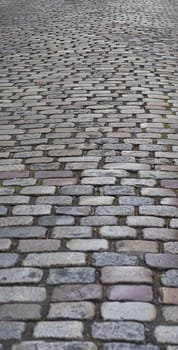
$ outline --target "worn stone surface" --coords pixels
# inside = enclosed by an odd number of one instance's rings
[[[145,301],[152,301],[153,297],[153,290],[150,286],[142,285],[136,286],[138,285],[129,285],[127,284],[123,285],[121,284],[119,285],[108,287],[107,292],[107,298],[111,300],[122,300]]]
[[[42,350],[59,350],[57,349],[64,350],[69,350],[73,349],[80,350],[97,350],[97,348],[95,344],[91,342],[77,341],[72,341],[68,342],[68,341],[63,342],[59,342],[53,341],[55,342],[35,341],[26,341],[19,344],[17,344],[13,345],[12,350],[37,350],[35,349]],[[145,350],[158,350],[156,349],[149,348],[147,349],[142,349]]]
[[[47,279],[47,284],[52,284],[56,285],[60,283],[64,284],[65,283],[94,283],[95,281],[95,269],[91,268],[81,268],[77,267],[75,268],[68,268],[50,269],[49,271],[49,275]]]
[[[169,286],[178,287],[178,270],[167,270],[165,273],[161,274],[161,283],[166,286]]]
[[[21,322],[17,322],[1,321],[0,324],[0,338],[1,340],[16,339],[21,339],[22,335],[22,334],[25,330],[25,323]]]
[[[104,320],[126,320],[145,321],[153,321],[156,317],[156,308],[152,305],[148,303],[140,302],[127,302],[123,303],[119,302],[106,302],[102,304],[101,310],[101,314]]]
[[[0,306],[0,319],[5,321],[8,320],[39,320],[41,317],[41,306],[34,304],[6,304]]]
[[[55,321],[42,321],[44,322],[40,322],[35,326],[34,333],[34,337],[37,338],[59,338],[74,339],[78,339],[83,338],[83,326],[82,322],[76,321],[63,321],[59,322]]]
[[[158,342],[163,343],[178,344],[178,327],[176,326],[157,326],[154,333],[155,333],[155,336]]]
[[[85,264],[85,259],[86,261],[85,255],[84,253],[70,252],[54,252],[52,253],[34,253],[28,254],[26,258],[24,259],[23,264],[25,266],[36,266],[40,267],[49,266],[61,266],[61,265],[65,266],[76,265],[81,265]]]
[[[32,283],[36,283],[40,282],[43,276],[43,272],[41,269],[27,268],[22,268],[18,267],[20,268],[2,269],[0,269],[0,284],[7,284]]]
[[[125,322],[119,321],[121,322],[107,322],[101,323],[97,322],[93,324],[92,329],[92,333],[93,337],[97,339],[108,340],[121,340],[138,341],[142,341],[145,339],[144,332],[144,326],[138,323],[134,322]]]
[[[89,302],[63,302],[59,303],[54,303],[50,305],[50,311],[49,309],[48,319],[56,319],[60,318],[65,319],[92,319],[95,315],[95,308],[93,303]]]
[[[116,342],[118,343],[109,343],[104,345],[103,350],[138,350],[159,350],[159,348],[158,346],[150,345],[142,345],[134,344],[124,343],[120,343]]]
[[[102,268],[101,275],[101,279],[102,283],[111,284],[123,282],[130,282],[135,283],[133,282],[140,283],[152,283],[152,271],[149,269],[142,267],[125,267],[113,266],[111,267],[106,267]]]
[[[178,2],[173,0],[103,0],[92,1],[36,0],[0,0],[0,26],[1,30],[0,51],[0,320],[3,324],[0,333],[0,350],[178,350],[177,333],[178,278],[178,74],[177,66],[178,38]]]

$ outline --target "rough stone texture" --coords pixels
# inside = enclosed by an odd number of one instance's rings
[[[156,309],[152,304],[141,302],[127,302],[123,303],[117,302],[106,302],[102,304],[101,310],[101,314],[104,320],[125,320],[144,321],[153,321],[156,317]]]
[[[122,240],[124,241],[119,240],[116,244],[116,250],[120,252],[157,252],[158,250],[158,246],[157,242],[152,241],[140,240]]]
[[[174,0],[96,0],[68,1],[60,0],[0,0],[0,26],[1,30],[0,51],[0,321],[6,323],[0,343],[0,350],[178,350],[178,342],[171,345],[177,331],[171,336],[170,327],[177,327],[178,287],[178,127],[178,72],[177,68],[178,38],[178,2]],[[160,342],[153,332],[161,326],[166,327],[163,334],[169,334],[165,343]],[[25,330],[18,328],[22,322]]]
[[[138,258],[135,256],[130,256],[123,254],[109,252],[106,252],[102,253],[94,253],[92,256],[92,265],[97,266],[108,266],[117,265],[121,266],[128,265],[136,265],[138,262]]]
[[[154,267],[159,269],[176,268],[178,265],[178,256],[171,254],[155,254],[147,253],[145,256],[146,264],[149,266]]]
[[[66,303],[68,302],[63,302],[61,303],[55,303],[50,305],[50,311],[49,309],[48,319],[55,319],[59,318],[66,319],[92,319],[95,315],[95,308],[93,303],[89,302],[74,302]]]
[[[46,296],[46,291],[44,287],[24,287],[22,286],[16,287],[12,286],[14,287],[0,287],[0,301],[1,303],[18,302],[40,302],[45,300]]]
[[[0,253],[0,267],[4,267],[2,268],[8,267],[15,266],[15,265],[17,262],[19,257],[18,254],[12,253]]]
[[[84,283],[82,284],[89,283],[94,283],[95,281],[95,269],[91,268],[81,268],[77,267],[79,268],[68,268],[54,269],[50,269],[49,271],[49,275],[47,279],[47,284],[53,284],[55,285],[61,283]]]
[[[71,342],[55,342],[57,341],[50,343],[52,342],[38,341],[33,341],[29,342],[28,341],[24,342],[21,342],[23,343],[13,345],[12,350],[37,350],[35,349],[42,350],[72,350],[70,349],[79,350],[97,350],[97,348],[95,344],[91,342],[69,341]],[[155,348],[156,349],[149,348],[147,349],[140,349],[143,350],[158,350]]]
[[[101,279],[102,283],[107,284],[118,283],[122,282],[129,283],[129,282],[134,283],[152,283],[152,271],[146,268],[142,267],[121,267],[114,266],[110,267],[104,267],[101,272]]]
[[[162,313],[165,320],[169,322],[170,321],[177,323],[178,321],[178,306],[166,306],[168,307],[164,307],[162,310]]]
[[[86,239],[72,239],[74,240],[70,240],[66,245],[68,249],[78,251],[90,251],[107,250],[108,248],[108,243],[106,240],[102,239],[90,239],[92,240]]]
[[[29,268],[13,268],[9,269],[4,269],[0,270],[0,284],[7,284],[32,283],[36,283],[40,282],[43,276],[43,271],[39,269]]]
[[[49,266],[60,266],[81,265],[85,264],[85,259],[86,261],[85,255],[84,253],[68,252],[55,252],[51,253],[36,253],[28,254],[23,263],[24,266],[42,266],[40,267]]]
[[[42,321],[44,322],[40,322],[35,326],[34,333],[34,337],[37,338],[57,338],[74,339],[78,339],[83,338],[83,326],[82,322],[76,321],[67,321],[63,322],[49,321]]]
[[[104,345],[103,350],[159,350],[159,348],[158,346],[150,345],[143,345],[124,343],[109,343]]]
[[[53,291],[52,297],[52,301],[71,301],[90,300],[101,300],[103,295],[101,286],[96,284],[89,284],[85,285],[81,284],[76,284],[72,285],[64,285],[59,287],[55,287]]]
[[[161,283],[166,286],[178,287],[178,270],[169,270],[167,271],[161,275]]]
[[[92,327],[92,333],[93,337],[97,339],[108,340],[121,340],[138,341],[142,341],[145,339],[144,332],[144,326],[138,323],[130,322],[123,322],[119,321],[121,322],[116,322],[94,323]]]
[[[58,251],[59,247],[60,249],[61,244],[60,240],[50,239],[47,240],[43,239],[35,239],[31,240],[20,240],[18,245],[18,249],[16,249],[20,252],[34,252],[39,251],[37,252],[54,251]]]
[[[167,343],[174,344],[178,344],[178,327],[176,326],[157,326],[154,333],[157,341],[161,343]]]
[[[126,285],[120,285],[112,286],[107,289],[107,295],[108,299],[113,300],[124,300],[145,301],[152,301],[153,297],[153,291],[151,287],[150,286],[142,285],[136,286],[138,285],[130,285],[124,284]]]
[[[90,227],[84,226],[62,226],[58,227],[55,227],[53,230],[52,234],[52,238],[89,238],[92,236],[92,230]]]
[[[41,317],[41,306],[34,304],[27,304],[29,305],[21,304],[8,304],[4,305],[1,305],[0,308],[0,320],[5,320],[3,321],[12,320],[39,320]]]
[[[11,244],[11,240],[9,239],[0,239],[0,251],[5,251],[10,249]]]
[[[159,293],[160,291],[161,300],[163,304],[178,304],[178,288],[160,288]]]
[[[14,339],[21,339],[22,335],[22,334],[25,330],[25,323],[19,322],[13,322],[5,321],[1,321],[0,324],[0,338],[1,340]]]
[[[137,233],[135,229],[125,226],[102,226],[100,230],[100,234],[102,237],[111,238],[111,239],[116,238],[123,238],[132,237],[136,237]]]

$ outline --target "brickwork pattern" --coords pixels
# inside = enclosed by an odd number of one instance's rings
[[[0,0],[0,20],[1,30],[0,53],[0,287],[0,350],[178,350],[178,134],[178,3],[174,0],[82,0],[15,0]]]

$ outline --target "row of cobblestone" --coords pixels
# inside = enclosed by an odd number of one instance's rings
[[[102,0],[65,0],[0,0],[1,41],[0,46],[0,222],[0,350],[178,350],[178,135],[178,78],[177,3],[173,0]]]

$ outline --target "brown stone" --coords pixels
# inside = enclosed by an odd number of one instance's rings
[[[178,304],[178,288],[160,288],[159,290],[161,298],[162,303],[165,304]]]

